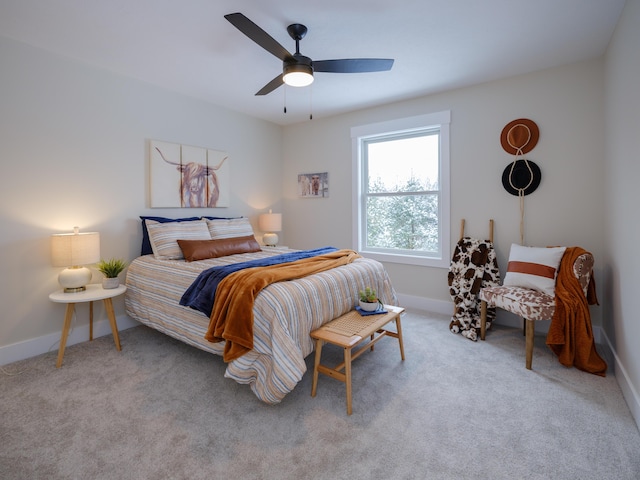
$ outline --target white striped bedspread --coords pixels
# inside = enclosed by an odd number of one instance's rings
[[[254,349],[228,364],[224,375],[241,384],[248,384],[259,399],[270,404],[279,403],[301,380],[306,370],[305,357],[313,351],[314,345],[309,335],[311,331],[353,309],[357,303],[357,292],[367,286],[374,288],[384,303],[398,305],[397,297],[386,271],[380,262],[365,258],[360,258],[349,264],[299,279],[271,284],[259,293],[254,304]],[[210,318],[200,312],[179,304],[180,298],[201,271],[216,265],[236,263],[288,252],[286,248],[266,248],[261,252],[233,255],[221,258],[190,262],[182,260],[156,260],[153,255],[140,256],[129,265],[126,279],[125,305],[127,314],[137,321],[195,347],[222,356],[224,342],[211,343],[204,339]]]

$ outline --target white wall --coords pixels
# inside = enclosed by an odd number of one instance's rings
[[[130,260],[139,254],[141,235],[138,216],[154,214],[174,217],[196,214],[248,216],[255,223],[257,214],[270,206],[279,211],[281,194],[281,127],[97,69],[0,37],[0,160],[2,167],[0,178],[0,347],[14,346],[0,349],[0,364],[29,354],[27,341],[49,335],[50,348],[57,349],[65,305],[49,303],[48,294],[58,288],[57,275],[60,269],[50,266],[49,237],[52,233],[70,231],[74,225],[100,232],[102,257],[118,256]],[[152,209],[148,207],[148,139],[155,139],[228,151],[231,164],[231,207],[214,209]],[[88,324],[88,306],[79,305],[77,325]],[[119,318],[125,314],[121,296],[114,302]],[[96,304],[96,320],[105,320],[103,306]],[[94,272],[93,283],[100,283],[100,273]]]
[[[640,203],[640,163],[639,159],[640,113],[640,94],[638,88],[640,74],[640,0],[628,0],[607,53],[605,66],[606,80],[606,150],[603,182],[606,194],[605,213],[603,229],[608,232],[606,246],[603,298],[604,316],[604,330],[616,353],[616,376],[636,420],[640,425],[640,311],[638,307],[640,260],[637,250],[640,233],[638,207]]]
[[[293,247],[332,245],[351,248],[351,214],[352,156],[350,130],[352,126],[445,110],[451,110],[451,239],[454,244],[459,236],[460,219],[466,219],[466,234],[487,238],[489,219],[495,219],[495,243],[503,275],[511,243],[520,243],[520,215],[518,198],[507,193],[502,186],[501,176],[504,169],[513,159],[500,146],[500,132],[509,121],[523,117],[535,120],[541,133],[538,144],[526,157],[541,166],[542,178],[539,188],[525,199],[525,243],[536,246],[559,245],[579,245],[593,253],[596,259],[596,278],[602,279],[605,236],[603,207],[604,193],[602,185],[604,142],[603,93],[603,65],[601,59],[548,70],[321,120],[315,120],[285,128],[284,136],[284,213],[287,242]],[[386,263],[387,268],[398,292],[413,299],[428,299],[424,304],[431,309],[441,309],[446,313],[451,311],[446,269]],[[296,199],[296,173],[329,171],[330,199]],[[602,308],[593,308],[592,313],[594,325],[600,325]],[[501,312],[508,322],[508,314]]]

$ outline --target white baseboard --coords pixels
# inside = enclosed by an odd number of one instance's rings
[[[411,295],[397,294],[400,306],[411,309],[436,313],[439,314],[451,316],[453,312],[453,302],[431,299],[430,298],[414,296]]]
[[[52,351],[57,351],[59,347],[61,332],[57,332],[28,340],[0,347],[0,365],[4,365]],[[72,329],[69,334],[66,345],[67,346],[87,341],[89,337],[89,325],[74,326],[72,323]],[[112,334],[108,319],[98,321],[94,321],[93,330],[94,338]],[[119,332],[123,330],[136,326],[140,324],[126,315],[121,315],[116,318]]]
[[[602,330],[603,343],[607,346],[609,356],[606,357],[613,365],[616,380],[622,390],[623,396],[638,427],[640,430],[640,396],[628,375],[627,370],[622,363],[605,331]]]

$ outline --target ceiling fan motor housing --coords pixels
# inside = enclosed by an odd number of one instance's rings
[[[288,85],[295,86],[307,86],[313,82],[313,62],[309,57],[296,53],[283,61],[283,79]]]

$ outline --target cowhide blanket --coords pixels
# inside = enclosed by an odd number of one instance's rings
[[[454,302],[455,308],[449,328],[452,333],[459,333],[471,340],[476,341],[479,335],[481,326],[479,292],[482,287],[498,286],[500,282],[500,276],[495,251],[491,242],[464,236],[456,245],[448,274],[448,282],[450,294]],[[487,307],[487,330],[495,317],[495,307]]]

